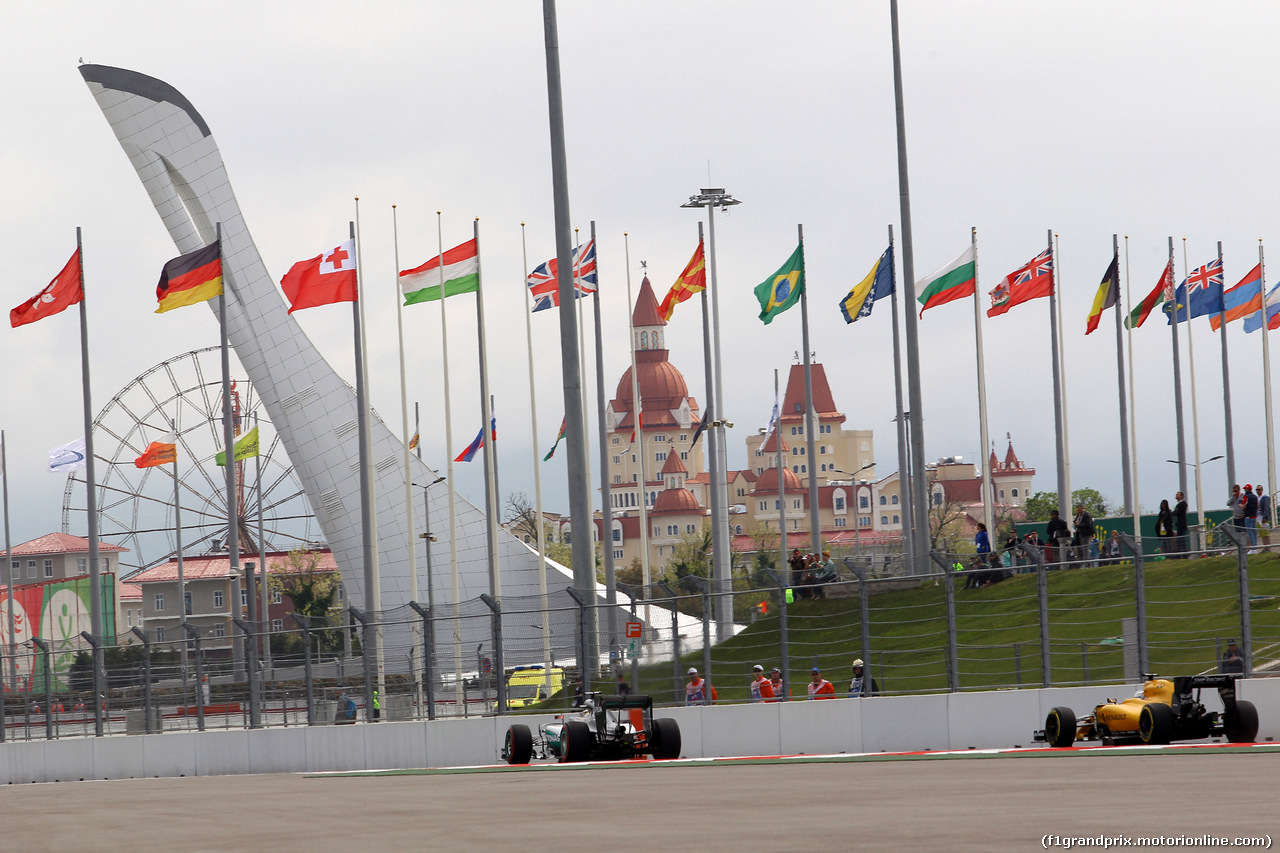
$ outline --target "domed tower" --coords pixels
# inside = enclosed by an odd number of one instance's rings
[[[636,374],[641,403],[640,432],[636,430],[635,406],[631,367],[627,368],[620,378],[615,396],[606,410],[606,426],[609,433],[610,477],[613,488],[613,508],[616,513],[627,515],[638,513],[641,496],[652,506],[666,486],[662,468],[673,454],[686,470],[679,476],[682,482],[703,471],[702,443],[691,444],[701,416],[696,400],[690,397],[683,374],[668,360],[669,354],[665,344],[665,321],[660,314],[651,283],[646,275],[642,282],[632,316],[633,334],[631,344],[635,356]],[[645,457],[643,467],[643,489],[641,457],[642,447]]]

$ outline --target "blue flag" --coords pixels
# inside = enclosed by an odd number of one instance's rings
[[[1198,268],[1176,289],[1174,299],[1165,305],[1166,318],[1170,324],[1209,314],[1216,315],[1224,311],[1223,294],[1223,273],[1221,261],[1216,259]],[[1173,316],[1173,306],[1176,305],[1176,317]]]

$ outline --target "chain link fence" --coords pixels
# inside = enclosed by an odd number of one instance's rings
[[[352,609],[311,620],[296,615],[284,630],[262,631],[241,620],[216,635],[186,626],[186,642],[160,642],[136,628],[126,642],[102,645],[105,693],[93,694],[93,653],[81,644],[31,640],[0,652],[5,688],[0,729],[6,740],[262,726],[335,725],[570,708],[579,693],[635,691],[652,695],[658,704],[685,704],[697,683],[688,669],[698,669],[714,702],[753,702],[756,665],[767,675],[776,667],[777,698],[806,699],[809,684],[832,681],[837,697],[850,694],[855,658],[863,661],[862,693],[884,695],[1137,681],[1147,672],[1207,672],[1226,666],[1247,674],[1270,675],[1280,659],[1280,557],[1251,541],[1247,531],[1226,525],[1175,542],[1118,535],[1095,550],[1087,545],[1022,543],[983,555],[933,550],[926,565],[908,566],[900,552],[849,552],[822,578],[779,576],[767,563],[735,577],[732,592],[717,592],[698,576],[641,588],[620,584],[615,605],[562,589],[543,596],[507,596],[431,606],[415,603],[373,614]],[[716,623],[717,601],[728,598],[732,622]]]

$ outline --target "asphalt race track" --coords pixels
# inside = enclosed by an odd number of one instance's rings
[[[1063,750],[962,756],[943,761],[919,755],[867,760],[702,761],[667,764],[387,775],[279,775],[35,784],[3,788],[0,845],[5,850],[266,850],[446,850],[595,851],[638,846],[661,850],[1042,850],[1042,836],[1277,836],[1280,753],[1272,749]]]

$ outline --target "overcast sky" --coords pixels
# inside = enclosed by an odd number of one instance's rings
[[[530,266],[554,254],[542,17],[539,2],[226,3],[215,6],[165,3],[30,3],[7,9],[0,58],[4,79],[0,212],[5,309],[33,296],[62,267],[83,227],[96,406],[155,364],[218,340],[214,313],[201,306],[156,316],[154,283],[175,248],[78,72],[77,60],[124,67],[166,80],[195,104],[216,137],[250,229],[272,275],[341,241],[360,197],[374,407],[398,430],[400,415],[391,204],[398,205],[401,268],[414,267],[436,252],[436,210],[442,210],[445,247],[467,240],[479,215],[503,491],[533,491],[520,222],[527,222]],[[1072,487],[1093,486],[1117,503],[1121,495],[1112,322],[1085,339],[1084,320],[1111,253],[1112,234],[1129,235],[1130,292],[1139,300],[1161,275],[1171,235],[1182,280],[1184,236],[1193,268],[1213,257],[1222,240],[1229,286],[1257,263],[1258,238],[1273,238],[1279,6],[1263,3],[903,2],[902,41],[916,270],[921,276],[955,258],[978,227],[981,293],[1043,249],[1048,228],[1060,233]],[[744,438],[768,419],[774,368],[786,369],[801,344],[798,309],[763,327],[751,289],[786,260],[804,223],[813,344],[851,428],[874,428],[880,475],[896,468],[889,304],[849,328],[835,306],[884,249],[888,224],[900,230],[888,2],[659,2],[608,4],[561,1],[559,15],[572,219],[584,232],[597,221],[608,396],[627,364],[624,232],[629,232],[633,290],[644,260],[660,299],[695,247],[698,212],[678,208],[700,186],[724,186],[743,202],[717,221],[730,466],[745,466]],[[82,435],[76,312],[0,334],[0,423],[7,435],[14,543],[60,528],[63,478],[44,472],[47,449]],[[1005,432],[1037,472],[1036,490],[1055,489],[1047,299],[984,323],[991,434],[1003,454]],[[473,437],[480,423],[472,298],[449,303],[455,448],[444,448],[438,304],[406,308],[410,399],[423,402],[426,459],[439,467]],[[931,310],[920,323],[927,456],[979,453],[972,307],[965,302]],[[1170,336],[1160,316],[1135,333],[1141,504],[1151,508],[1176,489]],[[1239,480],[1265,479],[1260,335],[1245,336],[1237,323],[1229,330]],[[1217,334],[1194,321],[1201,458],[1223,453],[1222,386]],[[540,457],[563,415],[556,316],[536,315]],[[298,314],[301,326],[348,381],[353,377],[348,309],[335,305]],[[700,315],[693,302],[677,311],[666,341],[694,396],[703,401]],[[547,506],[568,510],[562,454],[543,467]],[[1205,504],[1223,504],[1226,472],[1221,461],[1205,466]],[[459,465],[458,487],[478,501],[481,470]]]

